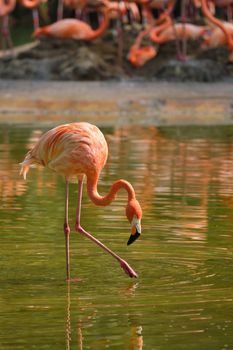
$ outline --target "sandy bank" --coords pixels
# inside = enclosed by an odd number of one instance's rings
[[[82,121],[87,121],[102,125],[140,124],[145,125],[209,125],[233,124],[233,82],[207,83],[188,83],[144,82],[48,82],[0,80],[0,123],[42,123],[55,124],[63,122]]]

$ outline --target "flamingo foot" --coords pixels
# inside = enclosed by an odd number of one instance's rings
[[[125,273],[129,275],[129,277],[133,278],[137,278],[138,276],[138,275],[130,266],[125,260],[121,260],[120,264],[122,268],[125,272]]]
[[[136,278],[138,277],[137,273],[134,271],[126,261],[122,259],[118,256],[112,251],[108,248],[101,242],[94,237],[89,233],[83,229],[79,223],[76,223],[75,230],[84,235],[91,240],[96,244],[101,247],[104,251],[111,255],[120,262],[120,264],[125,273],[129,275],[129,277],[134,278],[132,277]]]

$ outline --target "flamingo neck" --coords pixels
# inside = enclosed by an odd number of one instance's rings
[[[109,23],[109,9],[108,9],[104,11],[103,12],[103,18],[99,27],[97,30],[92,30],[92,31],[88,39],[89,40],[93,40],[101,36],[105,31],[108,27]]]
[[[125,180],[121,179],[113,183],[108,193],[104,196],[102,196],[98,193],[97,184],[98,179],[93,180],[89,178],[87,178],[87,190],[89,197],[94,204],[98,206],[106,206],[110,204],[115,198],[118,191],[123,188],[127,191],[128,197],[128,202],[129,202],[134,199],[135,199],[135,192],[131,184]]]
[[[159,20],[162,20],[166,18],[166,17],[170,17],[170,15],[174,8],[176,3],[176,0],[173,0],[169,2],[167,9],[163,12],[162,13],[159,18]]]
[[[160,44],[164,43],[164,38],[160,36],[164,30],[171,26],[172,26],[172,22],[170,18],[171,17],[166,17],[162,19],[162,22],[163,23],[159,24],[153,28],[152,29],[150,32],[150,39],[155,42],[155,43]]]
[[[139,49],[141,45],[143,38],[150,32],[151,28],[150,27],[140,32],[137,37],[133,45],[132,46],[133,49]]]

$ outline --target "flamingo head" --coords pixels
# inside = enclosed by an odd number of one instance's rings
[[[135,241],[140,236],[141,232],[141,223],[142,211],[139,202],[135,199],[132,200],[128,202],[126,209],[126,215],[131,225],[131,234],[127,243],[127,245],[129,245]]]
[[[147,46],[139,48],[132,46],[127,57],[130,62],[134,67],[138,68],[144,66],[146,63],[157,55],[157,53],[156,49],[152,46]]]

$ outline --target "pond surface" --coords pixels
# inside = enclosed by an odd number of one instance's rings
[[[19,164],[26,152],[44,130],[38,127],[0,126],[0,188],[1,202],[0,211],[1,233],[0,281],[1,289],[0,303],[1,317],[0,349],[4,350],[35,349],[104,349],[163,350],[187,349],[196,350],[233,349],[233,275],[232,271],[233,221],[233,127],[191,128],[156,128],[128,127],[103,130],[109,143],[110,155],[99,184],[99,191],[104,194],[115,179],[124,178],[132,182],[144,212],[142,223],[143,232],[140,239],[130,246],[126,245],[131,229],[124,216],[125,192],[120,193],[116,201],[107,208],[95,207],[84,192],[82,212],[82,225],[129,262],[139,275],[138,279],[129,279],[116,262],[85,238],[74,232],[77,187],[71,184],[70,208],[71,240],[71,277],[78,277],[80,282],[67,285],[65,278],[65,263],[63,225],[64,203],[64,179],[45,169],[30,169],[26,183],[19,175]]]

